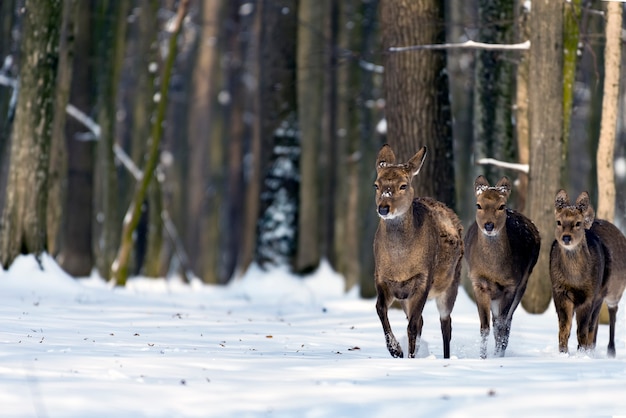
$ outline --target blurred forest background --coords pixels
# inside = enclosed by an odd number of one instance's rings
[[[622,3],[591,0],[87,0],[2,0],[0,7],[0,228],[0,259],[6,269],[18,254],[49,252],[69,274],[80,277],[96,272],[122,286],[131,275],[199,277],[206,283],[224,284],[241,274],[252,264],[288,266],[295,273],[305,275],[326,261],[346,278],[346,289],[359,285],[362,296],[374,296],[372,242],[378,220],[374,206],[375,157],[381,145],[389,142],[400,159],[408,159],[424,144],[430,152],[415,185],[417,194],[434,196],[454,208],[467,228],[474,218],[473,180],[482,173],[493,183],[505,174],[515,182],[511,206],[528,214],[539,227],[546,252],[553,238],[553,195],[563,186],[573,195],[588,189],[597,205],[603,189],[615,187],[605,215],[623,228],[626,208],[624,95]],[[530,312],[544,311],[551,297],[545,255],[534,271],[523,305]],[[484,157],[521,165],[478,164]],[[608,128],[609,145],[600,140],[603,123]],[[602,151],[608,155],[608,163],[596,163]]]

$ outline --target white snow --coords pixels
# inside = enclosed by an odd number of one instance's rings
[[[443,359],[438,316],[434,302],[426,304],[422,345],[417,359],[392,359],[388,353],[373,301],[359,299],[355,290],[345,294],[342,279],[325,264],[314,275],[302,281],[281,268],[266,273],[253,265],[242,278],[222,287],[160,279],[134,278],[123,288],[112,288],[98,277],[75,280],[66,275],[48,255],[43,257],[44,272],[32,256],[21,256],[8,271],[0,272],[1,316],[0,349],[0,403],[3,417],[342,417],[608,416],[626,414],[626,330],[623,304],[618,314],[617,359],[606,359],[608,326],[601,326],[595,355],[558,354],[556,315],[552,306],[544,315],[529,315],[520,307],[515,313],[507,357],[479,359],[479,323],[475,307],[461,288],[453,314],[452,359]],[[406,352],[406,321],[400,310],[390,311],[391,324]],[[574,327],[569,349],[576,348]]]

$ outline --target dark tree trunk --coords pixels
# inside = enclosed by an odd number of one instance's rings
[[[94,154],[96,142],[79,140],[80,137],[88,133],[88,129],[78,121],[68,117],[66,124],[65,133],[66,146],[68,153],[68,163],[67,184],[64,204],[65,208],[60,240],[61,244],[60,252],[57,258],[62,268],[71,275],[85,277],[89,275],[94,267],[93,236],[92,223],[94,219],[93,200]],[[71,80],[70,103],[87,115],[94,108],[95,85],[93,61],[95,57],[96,46],[90,28],[93,23],[93,9],[88,2],[78,1],[76,5],[77,10],[75,50]]]
[[[439,0],[389,0],[381,3],[381,22],[383,34],[383,49],[385,53],[385,68],[384,79],[388,142],[394,149],[400,161],[406,161],[416,153],[420,146],[424,145],[428,146],[428,155],[420,173],[416,178],[416,195],[435,197],[454,208],[455,200],[454,175],[451,118],[445,51],[421,50],[405,52],[389,52],[389,48],[416,45],[437,44],[445,41],[443,6]]]
[[[11,150],[7,195],[0,226],[0,260],[6,269],[20,253],[40,255],[46,250],[46,214],[48,194],[48,174],[52,136],[59,43],[63,3],[59,0],[40,2],[33,0],[27,0],[24,9],[23,33],[20,68],[20,85]]]

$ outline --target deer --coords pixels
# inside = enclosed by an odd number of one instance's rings
[[[603,300],[607,304],[609,315],[609,340],[607,351],[608,357],[615,357],[615,344],[614,339],[617,308],[626,285],[626,239],[616,226],[606,220],[596,219],[588,193],[583,191],[571,205],[567,192],[561,188],[555,196],[555,239],[550,250],[550,275],[553,299],[557,314],[559,327],[558,334],[559,352],[568,354],[568,344],[574,313],[577,321],[577,338],[579,351],[587,352],[595,349],[600,311]]]
[[[508,345],[513,315],[519,304],[527,287],[528,279],[538,259],[541,243],[540,233],[532,221],[521,213],[506,207],[511,191],[511,184],[506,176],[502,177],[495,186],[491,186],[484,176],[479,175],[474,182],[474,188],[476,199],[476,209],[475,220],[469,227],[465,236],[465,258],[479,315],[481,343],[480,348],[480,357],[484,359],[487,355],[488,338],[490,333],[490,314],[492,315],[495,344],[495,356],[503,357]]]
[[[388,316],[388,309],[395,300],[399,301],[408,321],[407,331],[408,339],[408,357],[413,358],[419,349],[423,323],[422,313],[427,299],[435,299],[440,318],[444,358],[450,358],[451,324],[451,315],[456,299],[460,280],[461,264],[464,249],[462,236],[463,228],[457,215],[443,203],[429,197],[416,197],[411,183],[422,167],[427,153],[427,147],[423,147],[405,163],[396,163],[396,157],[390,146],[386,144],[379,151],[376,162],[375,199],[379,221],[373,244],[375,266],[376,310],[382,325],[388,350],[392,357],[400,358],[405,355],[391,328]]]

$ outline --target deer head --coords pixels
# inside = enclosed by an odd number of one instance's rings
[[[497,236],[505,226],[507,217],[506,210],[506,204],[511,191],[511,186],[508,177],[502,177],[498,183],[494,186],[490,186],[485,176],[479,175],[475,181],[474,186],[477,201],[476,206],[476,223],[484,235],[492,237]]]
[[[559,190],[555,198],[555,213],[556,223],[555,236],[557,241],[563,248],[573,250],[578,246],[585,236],[585,229],[589,228],[593,222],[594,218],[594,212],[590,204],[590,199],[587,192],[582,192],[578,197],[574,205],[571,205],[567,193],[563,190]]]
[[[389,145],[384,145],[379,152],[376,163],[377,177],[375,183],[377,212],[380,217],[385,220],[392,219],[403,215],[411,208],[414,195],[414,190],[411,184],[413,177],[419,173],[425,158],[427,151],[427,147],[423,147],[406,163],[397,165],[395,155]]]

